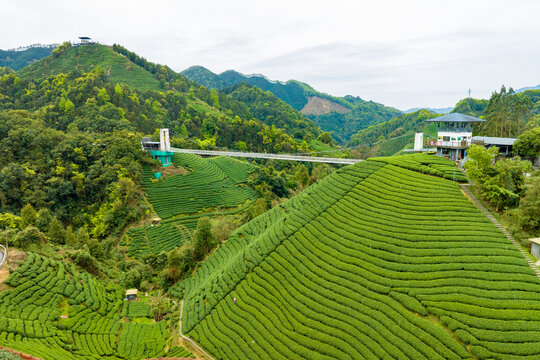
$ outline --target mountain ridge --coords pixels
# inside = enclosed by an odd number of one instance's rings
[[[199,65],[195,65],[181,72],[189,79],[209,88],[222,89],[243,82],[256,86],[265,91],[270,91],[277,97],[286,102],[294,108],[310,118],[324,131],[330,132],[334,139],[342,143],[346,141],[359,130],[375,124],[389,120],[403,113],[399,110],[371,101],[366,101],[359,97],[348,95],[341,98],[317,91],[310,85],[296,80],[280,81],[271,80],[266,76],[258,74],[245,75],[234,70],[228,70],[217,74]],[[318,100],[323,98],[327,106],[319,106],[314,113],[310,113],[312,108],[308,106],[309,99],[314,97]],[[350,111],[343,111],[345,107]],[[334,111],[339,108],[342,111]]]
[[[57,46],[54,44],[49,45],[32,45],[15,49],[4,50],[0,49],[0,67],[8,67],[14,71],[17,71],[52,54],[53,49]]]

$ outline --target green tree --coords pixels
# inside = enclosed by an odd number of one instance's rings
[[[212,232],[216,238],[218,242],[223,242],[228,238],[230,234],[236,227],[234,220],[234,217],[230,216],[220,216],[222,217],[215,218],[212,223]]]
[[[169,267],[174,268],[177,274],[176,280],[180,279],[181,277],[192,269],[195,260],[194,255],[194,247],[192,243],[188,242],[180,247],[173,249],[168,255],[168,263]]]
[[[104,88],[103,88],[98,91],[97,96],[98,103],[99,105],[103,105],[107,104],[110,100],[110,96],[108,94],[106,89]]]
[[[212,231],[212,225],[209,217],[203,217],[199,219],[195,233],[194,256],[197,261],[202,260],[210,250],[214,248],[217,243],[217,241]]]
[[[97,259],[102,259],[104,256],[104,252],[103,248],[101,244],[97,239],[93,238],[91,238],[88,242],[88,249],[91,255]]]
[[[122,281],[123,286],[127,288],[139,288],[141,280],[141,275],[139,271],[135,268],[132,268],[124,274]]]
[[[41,208],[37,213],[36,223],[35,223],[39,230],[44,233],[47,233],[51,224],[52,220],[52,215],[49,209],[45,208]]]
[[[217,90],[216,89],[212,89],[210,93],[210,96],[212,104],[214,107],[219,109],[219,94]]]
[[[519,197],[518,195],[502,186],[501,185],[498,177],[490,177],[484,181],[481,187],[482,189],[482,195],[488,199],[492,204],[496,205],[496,211],[503,207],[510,207],[519,201]]]
[[[519,136],[518,140],[514,143],[513,148],[514,152],[521,156],[531,160],[532,161],[540,155],[540,127],[538,127],[525,132]]]
[[[21,229],[23,225],[23,218],[10,213],[0,213],[0,228],[4,229],[5,228],[12,228],[12,229],[16,228]]]
[[[45,239],[44,235],[40,232],[38,228],[30,225],[23,230],[17,233],[17,234],[13,240],[13,244],[17,247],[25,249],[32,244],[37,244],[44,243]]]
[[[490,176],[494,176],[495,172],[492,165],[496,155],[497,155],[499,149],[496,147],[492,147],[488,149],[482,146],[472,144],[469,149],[467,155],[468,159],[464,166],[468,176],[472,179],[477,181],[481,183]]]
[[[531,116],[531,110],[533,105],[529,98],[525,97],[521,94],[515,94],[511,87],[508,91],[503,84],[499,93],[494,92],[491,97],[487,106],[484,111],[486,122],[480,126],[480,131],[483,135],[503,137],[514,137],[519,135],[523,131]]]
[[[73,229],[71,225],[68,225],[66,229],[65,244],[69,247],[71,248],[75,248],[77,245],[77,240],[74,233],[73,234]]]
[[[517,213],[519,225],[526,231],[535,236],[540,235],[540,174],[538,174],[530,178],[525,185],[525,193],[523,197],[520,201],[519,206],[516,212]]]
[[[160,290],[156,295],[154,295],[151,302],[152,310],[154,316],[154,320],[157,321],[161,321],[168,310],[169,306],[169,301],[165,298],[161,292]]]
[[[87,246],[83,246],[83,248],[72,253],[71,257],[75,264],[76,264],[90,273],[96,275],[99,273],[99,264],[95,258],[91,256]]]
[[[497,173],[496,177],[500,185],[501,186],[510,191],[519,195],[522,195],[522,190],[525,179],[525,173],[532,171],[533,168],[531,162],[527,160],[522,160],[518,156],[508,159],[508,158],[500,160],[495,163],[494,168]]]
[[[66,235],[65,230],[61,222],[59,221],[57,217],[53,217],[52,221],[51,223],[47,234],[52,241],[59,244],[64,244]]]
[[[305,165],[300,165],[299,168],[295,174],[295,179],[303,189],[307,184],[309,179],[309,171]]]
[[[245,152],[248,149],[247,146],[246,142],[242,141],[237,141],[234,146],[237,150]]]
[[[88,244],[90,238],[89,235],[88,231],[83,227],[82,227],[78,229],[76,234],[77,242],[77,247],[81,247],[82,248],[83,246]]]
[[[331,144],[332,142],[332,138],[330,133],[328,132],[323,132],[322,134],[318,136],[318,140],[326,144]]]
[[[36,212],[34,208],[31,204],[26,204],[21,210],[21,216],[23,220],[23,228],[29,226],[35,225],[37,216]]]
[[[267,201],[263,198],[259,198],[249,207],[247,212],[246,212],[244,221],[247,222],[266,212],[268,209],[267,205]]]

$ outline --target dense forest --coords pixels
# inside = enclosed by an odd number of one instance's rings
[[[249,106],[222,92],[207,89],[198,85],[194,87],[183,77],[172,84],[175,90],[157,91],[148,90],[142,91],[126,85],[110,82],[104,68],[98,67],[87,73],[73,71],[67,74],[62,73],[37,81],[11,73],[0,78],[0,106],[4,109],[23,109],[33,112],[49,126],[59,130],[77,129],[84,132],[108,132],[116,130],[130,130],[150,134],[160,127],[169,127],[174,137],[172,141],[178,141],[182,146],[205,147],[244,148],[255,151],[294,152],[301,147],[293,137],[312,133],[315,138],[320,132],[316,127],[287,105],[268,93],[257,93],[264,101],[253,98],[252,102],[262,104],[269,102],[283,110],[277,114],[272,115],[268,106],[264,109],[257,108],[254,116]]]
[[[232,70],[226,71],[218,75],[201,66],[193,66],[181,72],[189,79],[209,88],[222,89],[242,83],[246,83],[272,93],[278,98],[284,101],[314,121],[323,131],[330,132],[333,138],[340,143],[348,141],[353,134],[362,129],[388,120],[401,114],[399,110],[371,101],[367,101],[360,98],[348,95],[344,97],[335,97],[318,91],[307,84],[294,80],[290,80],[286,82],[272,81],[261,75],[251,75],[247,76]],[[310,97],[315,97],[327,100],[334,104],[344,107],[347,111],[343,112],[329,111],[324,114],[313,114],[305,107]]]

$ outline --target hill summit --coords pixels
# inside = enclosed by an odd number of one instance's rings
[[[443,159],[425,155],[373,159],[343,168],[333,173],[290,200],[276,207],[240,228],[186,281],[182,329],[219,359],[441,359],[534,357],[540,355],[540,281],[518,250],[462,193],[458,184],[452,181],[453,164]]]

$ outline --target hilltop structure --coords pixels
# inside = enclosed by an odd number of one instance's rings
[[[147,151],[151,154],[154,159],[159,159],[163,167],[167,167],[171,165],[173,152],[171,151],[169,133],[169,129],[165,128],[160,129],[160,141],[158,142],[151,141],[150,137],[143,137],[141,141],[142,150]]]
[[[82,36],[83,37],[79,37],[80,43],[83,44],[87,44],[92,43],[91,39],[90,37]]]
[[[462,160],[466,155],[466,151],[470,146],[472,142],[472,127],[474,123],[478,123],[485,122],[485,120],[459,113],[454,113],[443,116],[426,120],[426,122],[432,123],[436,123],[438,128],[437,138],[437,142],[433,144],[437,149],[437,155],[447,157],[453,160]]]

